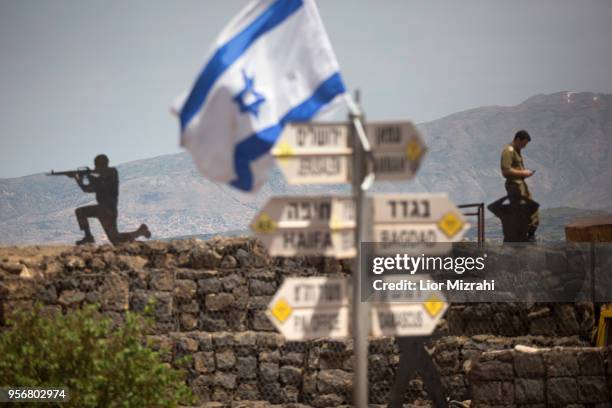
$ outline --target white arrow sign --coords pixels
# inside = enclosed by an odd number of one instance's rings
[[[381,302],[374,301],[372,309],[372,334],[377,337],[386,336],[424,336],[432,334],[437,324],[448,308],[448,304],[442,292],[435,290],[421,291],[419,281],[432,281],[428,275],[395,275],[397,276],[375,277],[371,280],[374,287],[382,287],[380,281],[384,281],[388,284],[392,282],[404,284],[403,289],[387,289],[382,295],[397,299],[396,292],[401,294],[402,299],[409,303]],[[407,282],[413,282],[413,290],[406,288]]]
[[[267,247],[273,256],[313,255],[333,256],[339,258],[354,257],[356,253],[355,242],[355,208],[353,199],[349,197],[333,197],[329,196],[315,197],[288,196],[271,198],[256,216],[251,224],[251,228]]]
[[[272,150],[272,155],[276,158],[280,169],[289,184],[332,184],[349,182],[351,178],[351,160],[350,125],[343,123],[293,123],[286,126],[281,137]]]
[[[414,193],[412,194],[379,194],[370,198],[372,225],[371,241],[386,244],[400,244],[407,243],[423,245],[409,247],[400,245],[380,245],[376,248],[378,253],[398,253],[407,248],[417,252],[424,251],[430,254],[447,252],[451,245],[444,245],[439,243],[450,243],[460,241],[470,227],[462,213],[449,199],[446,193]]]
[[[427,149],[415,126],[411,122],[405,121],[400,122],[368,123],[366,127],[367,136],[373,148],[374,167],[374,171],[376,175],[376,180],[381,181],[408,180],[414,177],[417,172],[423,157]]]
[[[288,341],[306,340],[324,337],[337,338],[348,338],[349,314],[348,309],[349,305],[347,281],[343,278],[308,277],[310,278],[287,278],[272,299],[266,312],[267,316],[274,325],[284,336]]]

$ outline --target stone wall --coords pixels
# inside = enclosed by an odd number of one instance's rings
[[[354,360],[351,341],[323,340],[304,342],[286,342],[280,334],[248,331],[244,332],[192,332],[150,336],[156,346],[172,351],[164,354],[166,361],[171,362],[187,354],[194,357],[190,368],[189,381],[194,391],[202,401],[261,400],[283,404],[298,402],[318,407],[336,406],[349,403],[352,390],[352,376]],[[506,350],[518,344],[527,344],[545,347],[556,344],[579,345],[575,338],[568,338],[552,340],[544,337],[525,337],[510,339],[484,335],[470,337],[446,336],[432,342],[433,355],[449,397],[459,400],[470,399],[469,384],[465,375],[474,360],[485,350]],[[396,344],[392,338],[371,340],[369,351],[370,403],[386,404],[399,358]],[[411,401],[428,399],[420,379],[413,379],[410,383],[406,398]]]
[[[539,349],[518,348],[514,350],[484,352],[476,358],[468,374],[473,408],[486,407],[571,407],[575,408],[594,407],[603,408],[612,406],[612,348],[579,348],[567,347]]]
[[[34,301],[42,302],[49,311],[64,311],[89,303],[100,303],[102,312],[119,324],[126,310],[142,311],[150,299],[155,299],[154,326],[150,339],[164,351],[164,358],[170,363],[187,354],[193,357],[187,380],[202,402],[213,401],[225,403],[231,400],[261,400],[276,404],[297,402],[318,407],[342,405],[350,401],[353,358],[351,341],[322,340],[306,342],[284,342],[263,313],[272,296],[287,276],[349,276],[351,263],[324,258],[270,258],[261,246],[246,237],[203,242],[195,240],[165,242],[135,243],[115,248],[110,246],[88,247],[0,249],[0,325],[7,312],[19,308],[30,307]],[[496,303],[452,305],[438,331],[439,340],[432,342],[433,354],[450,397],[461,400],[470,399],[475,390],[466,376],[472,362],[484,351],[510,349],[518,344],[546,347],[583,345],[593,327],[593,307],[588,304],[567,304],[559,305]],[[385,404],[398,360],[397,348],[392,338],[373,339],[369,350],[371,403]],[[408,401],[426,399],[422,383],[415,379],[410,382]]]
[[[446,314],[448,333],[459,335],[494,334],[500,336],[512,337],[525,335],[561,337],[566,336],[578,336],[586,341],[590,339],[594,325],[594,316],[593,303],[585,302],[577,303],[483,303],[461,304],[452,304]]]

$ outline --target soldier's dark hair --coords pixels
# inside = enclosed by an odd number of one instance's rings
[[[531,137],[528,132],[524,130],[521,130],[516,133],[514,138],[515,140],[518,139],[522,141],[527,140],[527,141],[531,141]]]
[[[103,167],[108,167],[109,163],[109,160],[107,156],[103,154],[99,154],[101,155],[97,155],[94,160],[94,165],[95,163],[96,167],[100,167],[105,168]]]

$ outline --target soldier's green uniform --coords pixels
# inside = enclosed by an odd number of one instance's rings
[[[523,196],[531,200],[533,199],[528,187],[523,177],[507,176],[505,186],[511,204],[521,204]],[[518,170],[523,170],[525,169],[522,156],[514,147],[511,143],[503,149],[501,157],[501,169],[503,174],[504,170],[509,170],[510,168]],[[539,214],[536,210],[531,217],[528,227],[529,235],[533,235],[539,224]]]

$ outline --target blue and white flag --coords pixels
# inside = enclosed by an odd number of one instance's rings
[[[212,181],[225,182],[241,190],[254,191],[262,185],[273,162],[269,152],[280,135],[284,125],[289,122],[310,120],[345,91],[337,60],[317,9],[314,0],[263,0],[250,3],[222,32],[214,45],[209,58],[187,97],[182,99],[172,107],[180,118],[181,132],[181,143],[192,155],[201,173]]]

